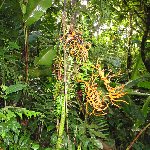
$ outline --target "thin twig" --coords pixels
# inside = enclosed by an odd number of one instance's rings
[[[126,150],[130,150],[135,142],[137,141],[140,136],[150,125],[150,123],[142,129],[137,135],[135,138],[130,144],[127,148]]]

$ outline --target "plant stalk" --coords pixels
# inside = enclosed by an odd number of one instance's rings
[[[25,81],[28,82],[28,30],[27,26],[24,26],[25,42],[25,49],[24,47],[25,53]]]

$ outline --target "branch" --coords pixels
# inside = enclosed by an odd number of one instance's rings
[[[143,128],[135,138],[127,148],[126,150],[130,150],[131,149],[133,145],[144,131],[150,126],[150,122],[148,125]]]

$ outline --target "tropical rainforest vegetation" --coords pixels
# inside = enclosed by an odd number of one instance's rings
[[[150,0],[0,0],[0,104],[0,150],[87,150],[149,150],[150,148],[150,44]]]

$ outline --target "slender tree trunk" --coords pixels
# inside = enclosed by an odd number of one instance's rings
[[[132,30],[133,32],[132,25],[132,14],[133,13],[129,12],[129,25],[128,38],[128,42],[127,57],[127,67],[129,80],[131,78],[131,74],[132,60],[132,53],[131,55],[132,49],[132,41],[131,43],[132,37]]]

